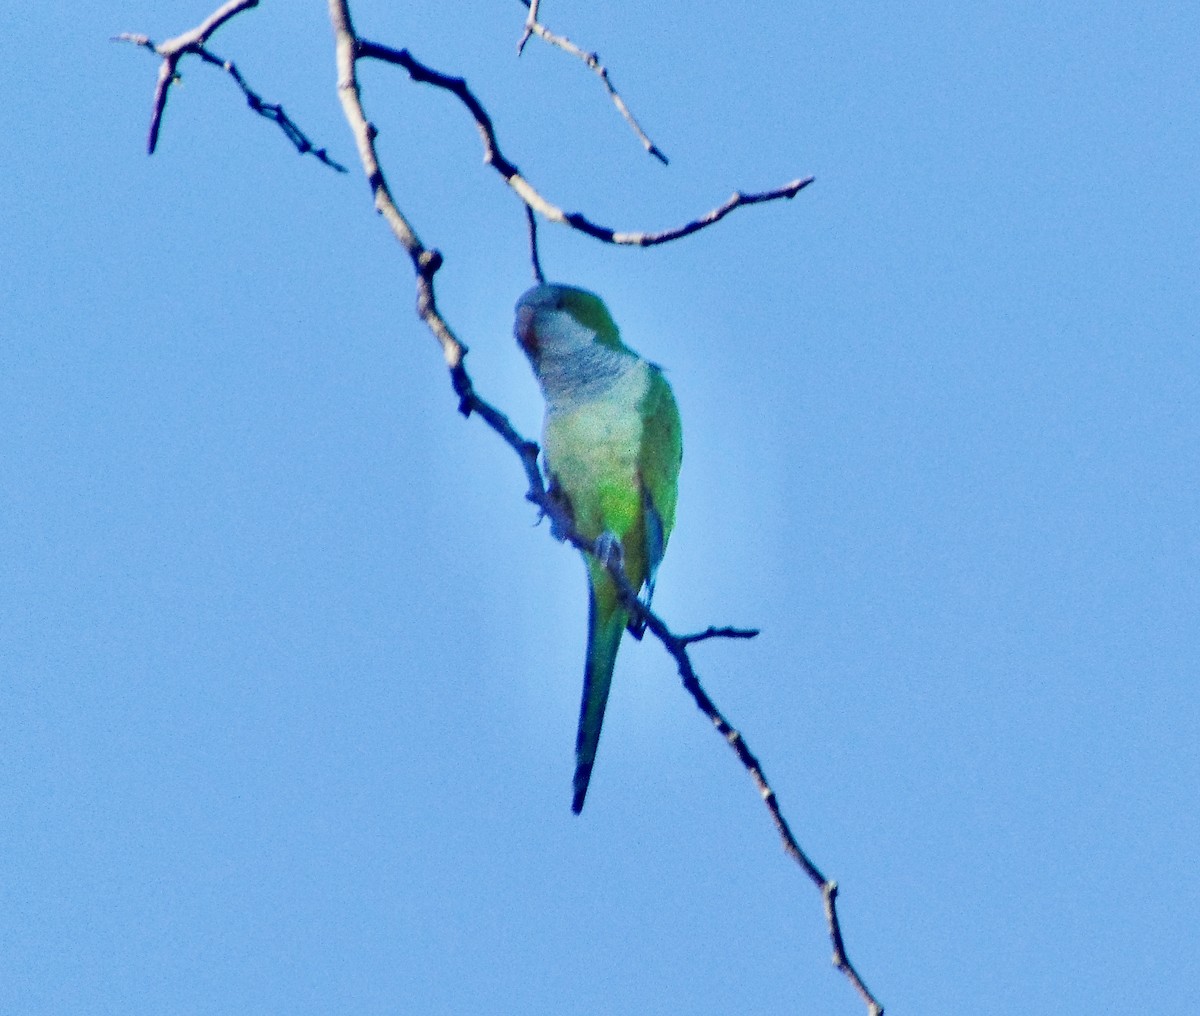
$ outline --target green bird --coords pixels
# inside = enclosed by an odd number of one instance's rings
[[[543,284],[526,291],[516,306],[515,337],[530,361],[546,402],[542,447],[552,495],[566,508],[580,537],[595,544],[602,557],[619,545],[626,575],[634,591],[647,590],[647,604],[653,592],[655,575],[674,524],[682,450],[680,421],[676,402],[661,369],[626,347],[603,301],[591,292],[568,286]],[[617,586],[602,562],[584,554],[589,583],[589,632],[577,742],[572,811],[580,813],[590,780],[619,645],[626,627],[639,639],[642,633],[621,605]]]

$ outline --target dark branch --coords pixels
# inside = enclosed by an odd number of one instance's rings
[[[347,173],[347,168],[331,158],[324,148],[316,148],[293,120],[284,111],[282,105],[269,103],[251,89],[233,62],[220,59],[202,46],[192,50],[206,62],[220,67],[230,75],[241,90],[252,110],[259,115],[276,123],[300,154],[311,154],[320,161],[338,172]]]
[[[679,637],[682,644],[688,645],[715,638],[738,639],[746,640],[757,637],[761,632],[757,629],[742,629],[731,627],[724,627],[718,628],[710,625],[704,632]]]
[[[724,203],[702,216],[676,228],[656,233],[615,233],[608,229],[592,224],[581,215],[573,214],[567,217],[568,224],[606,242],[647,247],[669,242],[689,235],[716,223],[738,207],[783,199],[790,199],[815,180],[812,176],[795,180],[781,187],[762,192],[749,194],[736,192]]]
[[[538,247],[536,216],[530,206],[524,205],[525,209],[529,238],[531,263],[534,280],[540,284],[545,282],[545,277],[540,262]]]
[[[113,41],[128,42],[149,50],[162,57],[156,84],[147,143],[148,153],[153,154],[156,149],[170,86],[179,80],[178,65],[184,55],[191,54],[198,56],[205,62],[219,67],[229,74],[241,90],[251,109],[259,115],[277,124],[300,154],[311,154],[321,162],[339,172],[346,173],[346,168],[330,158],[324,148],[317,148],[278,104],[267,103],[251,89],[233,62],[224,60],[207,49],[206,42],[216,30],[236,15],[258,5],[259,0],[230,0],[193,29],[163,43],[156,44],[145,35],[126,33],[114,37]]]

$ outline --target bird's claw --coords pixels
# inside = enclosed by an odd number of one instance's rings
[[[596,540],[594,546],[594,552],[597,558],[604,564],[609,567],[615,566],[623,568],[623,548],[619,538],[611,531],[605,530]]]
[[[607,568],[616,568],[624,577],[623,547],[619,538],[612,531],[605,531],[596,540],[594,546],[594,553],[598,560]],[[636,639],[641,641],[646,627],[645,621],[631,619],[627,626],[627,630]]]
[[[561,542],[566,540],[571,527],[571,507],[570,502],[559,486],[555,478],[551,476],[546,494],[551,507],[540,505],[541,517],[550,519],[551,535],[557,540]]]

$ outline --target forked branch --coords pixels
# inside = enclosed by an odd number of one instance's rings
[[[501,151],[491,117],[462,77],[447,75],[432,68],[415,58],[408,49],[398,49],[353,36],[349,41],[355,58],[371,58],[401,66],[414,81],[432,85],[450,92],[460,100],[475,121],[484,149],[484,163],[493,167],[525,203],[549,221],[564,224],[603,242],[619,245],[649,247],[679,239],[716,223],[738,207],[782,199],[790,199],[813,181],[813,177],[797,179],[772,190],[750,194],[736,192],[723,204],[681,226],[658,232],[619,231],[596,223],[582,213],[565,211],[542,196]]]
[[[218,57],[207,48],[206,43],[216,30],[236,15],[258,5],[259,0],[230,0],[196,27],[158,45],[144,34],[124,33],[114,37],[112,41],[128,42],[151,51],[162,57],[153,100],[147,147],[149,154],[155,153],[170,87],[179,79],[178,64],[184,55],[193,54],[225,71],[237,84],[251,109],[259,115],[276,123],[300,154],[311,154],[320,161],[339,172],[346,173],[346,168],[331,158],[324,148],[317,148],[278,104],[268,103],[250,87],[233,62]]]

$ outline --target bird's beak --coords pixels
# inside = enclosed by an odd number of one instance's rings
[[[537,355],[538,347],[534,326],[535,310],[531,307],[523,305],[517,308],[514,329],[514,334],[518,342],[527,355],[532,357]]]

